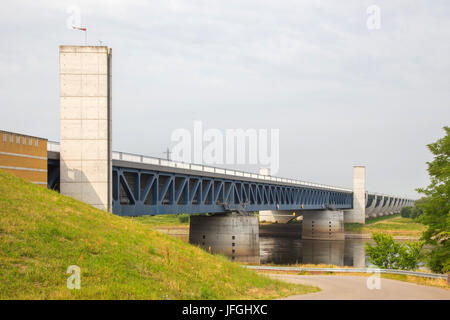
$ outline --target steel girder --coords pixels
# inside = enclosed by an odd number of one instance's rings
[[[186,174],[120,167],[113,167],[113,213],[120,215],[129,216],[188,213],[215,213],[236,210],[256,211],[265,210],[316,210],[332,207],[339,209],[351,209],[353,204],[353,194],[349,192],[337,191],[317,188],[261,182],[245,181],[222,178],[198,176]]]

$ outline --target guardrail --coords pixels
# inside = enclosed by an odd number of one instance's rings
[[[387,269],[371,268],[333,268],[295,267],[268,266],[262,266],[242,265],[245,267],[250,269],[259,270],[285,271],[295,271],[302,272],[300,271],[323,272],[329,272],[352,273],[372,273],[376,272],[388,274],[398,274],[429,278],[438,279],[442,279],[447,280],[449,275],[423,272],[408,271],[402,270]]]
[[[178,168],[196,171],[206,172],[251,178],[276,182],[287,183],[312,187],[316,187],[330,190],[352,192],[352,189],[349,189],[304,181],[299,181],[299,180],[275,177],[240,171],[195,164],[172,161],[160,158],[122,152],[112,151],[112,159],[132,162]],[[53,141],[48,141],[47,147],[48,151],[60,152],[60,143]]]
[[[112,157],[115,160],[119,160],[140,163],[157,165],[169,167],[187,169],[195,171],[223,174],[233,176],[245,177],[276,182],[287,183],[312,187],[316,187],[330,190],[352,192],[352,189],[348,189],[310,182],[291,179],[268,176],[252,173],[209,166],[167,160],[159,158],[140,155],[136,154],[120,152],[113,152]]]

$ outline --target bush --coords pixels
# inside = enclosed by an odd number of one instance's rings
[[[446,246],[436,246],[429,254],[427,263],[430,268],[433,272],[444,273],[450,273],[450,259],[449,254],[450,250],[450,246],[447,241]]]
[[[419,241],[408,241],[401,245],[398,259],[398,263],[399,269],[406,270],[415,270],[419,267],[419,263],[424,260],[424,256],[422,253],[422,249],[425,242]]]
[[[369,243],[365,242],[366,252],[370,262],[381,268],[390,269],[412,270],[417,269],[419,264],[423,259],[422,249],[424,242],[411,242],[399,243],[395,242],[392,236],[379,233],[375,233],[371,235],[375,243],[373,246]]]
[[[189,223],[189,215],[187,214],[180,214],[182,215],[178,215],[178,219],[180,223]]]
[[[421,209],[417,207],[413,207],[411,211],[410,218],[415,219],[419,217],[423,213]]]
[[[422,210],[419,208],[415,206],[413,207],[405,207],[401,209],[401,216],[405,218],[408,218],[415,219],[421,215],[422,214]]]
[[[401,216],[405,218],[409,218],[411,214],[411,211],[412,207],[403,207],[401,210]]]

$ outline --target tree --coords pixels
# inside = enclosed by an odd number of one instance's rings
[[[422,249],[425,242],[416,241],[401,243],[395,242],[392,236],[379,233],[372,234],[372,238],[375,243],[373,246],[369,243],[366,242],[366,253],[368,256],[370,262],[381,268],[390,269],[416,270],[423,259]]]
[[[430,253],[428,263],[431,270],[435,272],[447,273],[450,272],[450,158],[450,127],[443,127],[447,135],[433,143],[426,145],[434,156],[433,161],[427,163],[431,184],[425,189],[420,188],[416,190],[425,195],[424,200],[417,205],[424,213],[419,217],[419,221],[427,226],[427,230],[423,233],[422,238],[429,244],[434,245]]]
[[[414,270],[418,269],[420,262],[423,262],[424,256],[422,250],[424,243],[423,241],[412,241],[410,242],[406,242],[401,245],[398,260],[398,265],[399,269],[408,270]]]
[[[426,200],[423,199],[420,199],[415,201],[415,206],[411,207],[403,207],[400,212],[401,216],[405,218],[409,218],[414,219],[418,218],[423,213],[421,207],[420,209],[419,204]]]
[[[379,233],[372,234],[372,238],[375,243],[374,246],[367,242],[365,244],[367,254],[370,262],[381,268],[390,269],[398,269],[397,262],[398,264],[397,258],[399,254],[400,250],[400,244],[395,242],[392,236]]]
[[[407,206],[409,207],[404,207],[402,208],[400,213],[402,217],[407,218],[408,218],[412,215],[411,214],[412,207]]]

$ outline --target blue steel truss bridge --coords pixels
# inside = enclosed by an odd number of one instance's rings
[[[353,209],[353,190],[344,188],[309,182],[194,164],[184,163],[122,152],[112,152],[112,209],[114,214],[128,216],[190,213],[218,213],[231,211],[298,210],[349,209]],[[366,192],[366,215],[388,213],[412,201],[409,199]],[[57,188],[59,177],[59,144],[49,141],[49,188]]]

